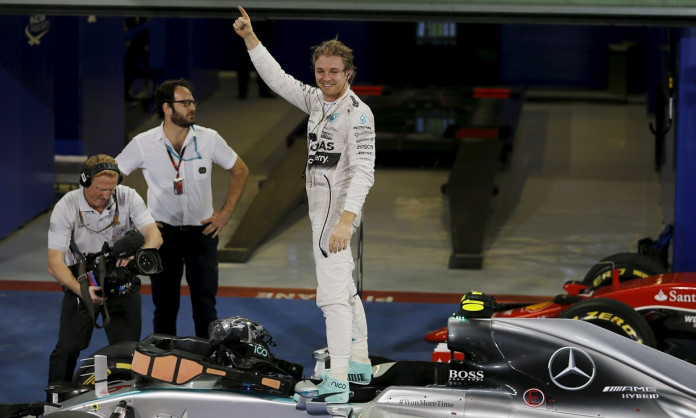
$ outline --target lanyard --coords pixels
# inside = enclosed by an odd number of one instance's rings
[[[93,233],[100,233],[111,227],[115,225],[120,226],[119,217],[119,209],[117,195],[117,191],[114,192],[115,209],[114,216],[110,224],[98,231],[93,230],[85,225],[83,216],[82,212],[78,207],[78,212],[81,224],[84,227],[89,231]]]
[[[342,97],[338,99],[333,101],[328,107],[324,105],[326,103],[324,99],[322,99],[323,103],[321,103],[322,109],[322,116],[321,118],[310,132],[309,136],[313,135],[316,139],[316,134],[317,128],[331,118],[332,115],[336,113],[334,109],[338,109],[340,104],[344,99],[350,95],[347,91]],[[333,110],[333,114],[331,111]]]
[[[183,156],[185,152],[186,146],[184,146],[181,151],[180,157],[179,155],[178,158],[179,160],[177,165],[174,161],[174,160],[172,156],[172,152],[169,147],[166,147],[167,152],[172,165],[176,171],[176,176],[179,177],[179,174],[180,166],[183,160]]]

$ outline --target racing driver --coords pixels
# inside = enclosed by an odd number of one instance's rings
[[[307,136],[308,156],[305,173],[313,240],[313,249],[317,279],[316,302],[325,317],[327,342],[331,364],[330,370],[322,375],[322,382],[317,386],[318,400],[331,403],[346,403],[349,397],[349,381],[361,384],[369,383],[372,373],[367,344],[367,326],[363,306],[352,276],[354,265],[349,239],[360,225],[362,207],[374,180],[375,144],[374,118],[370,109],[349,87],[355,75],[352,50],[336,39],[326,41],[313,48],[313,60],[317,88],[306,85],[285,72],[258,39],[253,30],[249,16],[243,8],[239,7],[241,15],[234,23],[235,31],[244,41],[257,72],[275,93],[308,114]]]

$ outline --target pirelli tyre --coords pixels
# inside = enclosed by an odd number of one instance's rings
[[[89,357],[85,359],[77,370],[73,378],[72,383],[79,386],[90,385],[94,385],[94,374],[93,359],[95,355],[105,355],[107,358],[107,379],[109,382],[117,380],[128,380],[132,379],[131,366],[133,355],[137,342],[123,342],[104,347],[96,351]]]
[[[667,273],[667,269],[657,260],[647,255],[635,253],[617,253],[604,258],[594,265],[587,273],[581,282],[593,289],[612,284],[612,266],[618,270],[619,276],[619,280],[622,281]]]
[[[656,345],[656,339],[654,334],[648,323],[641,315],[628,305],[624,303],[613,299],[598,298],[596,299],[590,299],[579,302],[573,305],[563,312],[559,317],[563,318],[580,320],[588,322],[643,344],[654,348]]]

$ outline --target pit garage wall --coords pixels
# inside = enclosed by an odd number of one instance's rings
[[[696,99],[696,28],[687,28],[682,31],[679,44],[678,83],[676,120],[675,183],[674,225],[673,270],[681,272],[685,271],[692,272],[696,271]]]
[[[0,157],[0,240],[34,217],[49,209],[54,202],[53,183],[53,154],[118,153],[127,140],[124,119],[124,55],[126,50],[123,18],[113,17],[46,16],[50,30],[40,37],[36,38],[47,26],[38,18],[27,15],[0,15],[0,85],[4,104],[0,119],[5,132],[4,150]],[[151,33],[150,66],[164,70],[163,78],[186,77],[194,82],[197,98],[203,99],[217,89],[217,70],[224,67],[220,62],[232,55],[234,34],[222,18],[212,25],[210,19],[154,18],[148,23]],[[673,261],[675,271],[696,271],[696,258],[689,253],[696,248],[696,216],[692,216],[696,197],[690,193],[696,183],[696,168],[696,118],[678,117],[678,133],[675,211],[675,233]],[[297,51],[291,45],[315,45],[316,40],[333,36],[337,26],[323,22],[302,33],[294,32],[288,40],[278,35],[290,30],[282,27],[276,33],[276,50],[279,60],[306,68],[310,59],[297,59],[308,53],[306,46]],[[689,115],[696,104],[696,33],[691,29],[684,31],[679,88],[678,115]],[[380,40],[379,32],[371,33],[371,25],[364,23],[344,24],[340,33],[361,34],[358,45]],[[369,82],[372,66],[379,68],[379,57],[390,52],[393,47],[380,47],[371,62],[369,54],[361,57],[362,80]],[[513,62],[501,61],[501,75],[528,65],[529,61],[523,55]],[[546,68],[534,68],[530,74],[540,75],[553,84],[564,84],[557,73]],[[565,34],[557,38],[579,42],[588,36],[573,36],[579,29],[557,28]],[[531,44],[547,42],[538,38],[528,40]],[[506,40],[502,35],[501,52],[505,51]],[[404,71],[391,72],[387,75],[393,78]],[[325,29],[324,36],[317,36],[317,29]],[[291,44],[286,49],[279,38]],[[379,83],[379,74],[374,72],[375,82]],[[602,59],[590,54],[593,60]],[[509,33],[514,27],[501,32]],[[435,67],[436,74],[443,71]]]
[[[0,155],[0,239],[52,205],[53,195],[53,132],[54,118],[53,107],[54,95],[53,84],[54,76],[52,63],[54,59],[52,44],[49,39],[41,39],[40,45],[30,45],[24,29],[30,24],[27,16],[6,16],[0,19],[0,91],[1,98],[0,125],[3,131],[2,148]]]
[[[55,154],[86,155],[105,153],[115,156],[126,144],[124,77],[124,58],[126,47],[123,17],[0,15],[0,90],[2,97],[1,125],[3,129],[3,150],[0,154],[0,240],[50,208],[55,203],[54,182],[54,158]],[[151,65],[164,69],[163,78],[189,78],[196,87],[197,98],[204,99],[217,89],[217,55],[211,52],[218,39],[215,26],[206,19],[160,19],[150,21],[152,32],[157,34]]]

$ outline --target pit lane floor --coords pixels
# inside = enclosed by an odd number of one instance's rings
[[[449,174],[447,169],[377,168],[376,181],[365,206],[363,280],[364,298],[370,302],[394,303],[366,303],[372,353],[396,358],[430,357],[430,347],[421,342],[424,333],[440,325],[456,306],[459,295],[473,289],[496,294],[555,295],[565,280],[581,279],[593,263],[611,253],[635,251],[638,239],[659,234],[670,208],[661,208],[658,175],[653,168],[653,141],[643,101],[621,103],[592,101],[526,102],[523,107],[509,166],[501,172],[487,227],[483,270],[452,270],[447,267],[451,246],[446,200],[439,190]],[[312,300],[315,281],[306,206],[298,206],[279,229],[258,248],[247,264],[221,263],[219,316],[244,315],[263,323],[278,340],[277,356],[304,363],[306,373],[311,372],[310,351],[323,345],[323,320]],[[37,392],[41,396],[50,352],[57,336],[59,294],[45,267],[45,248],[49,211],[0,242],[0,305],[2,332],[0,336],[0,402],[33,401]],[[219,130],[252,169],[249,184],[235,214],[219,240],[221,246],[227,242],[262,181],[285,150],[285,136],[305,116],[280,99],[261,99],[252,95],[245,101],[237,100],[235,79],[223,74],[220,91],[199,106],[197,123]],[[220,206],[226,190],[227,174],[215,167],[214,180],[216,206]],[[192,334],[190,308],[185,300],[179,318],[181,336]],[[151,330],[151,300],[143,296],[144,336]],[[139,171],[124,181],[145,195],[144,181]],[[105,343],[103,331],[97,330],[87,354]],[[159,123],[150,119],[136,133]],[[297,347],[297,335],[305,335]]]

